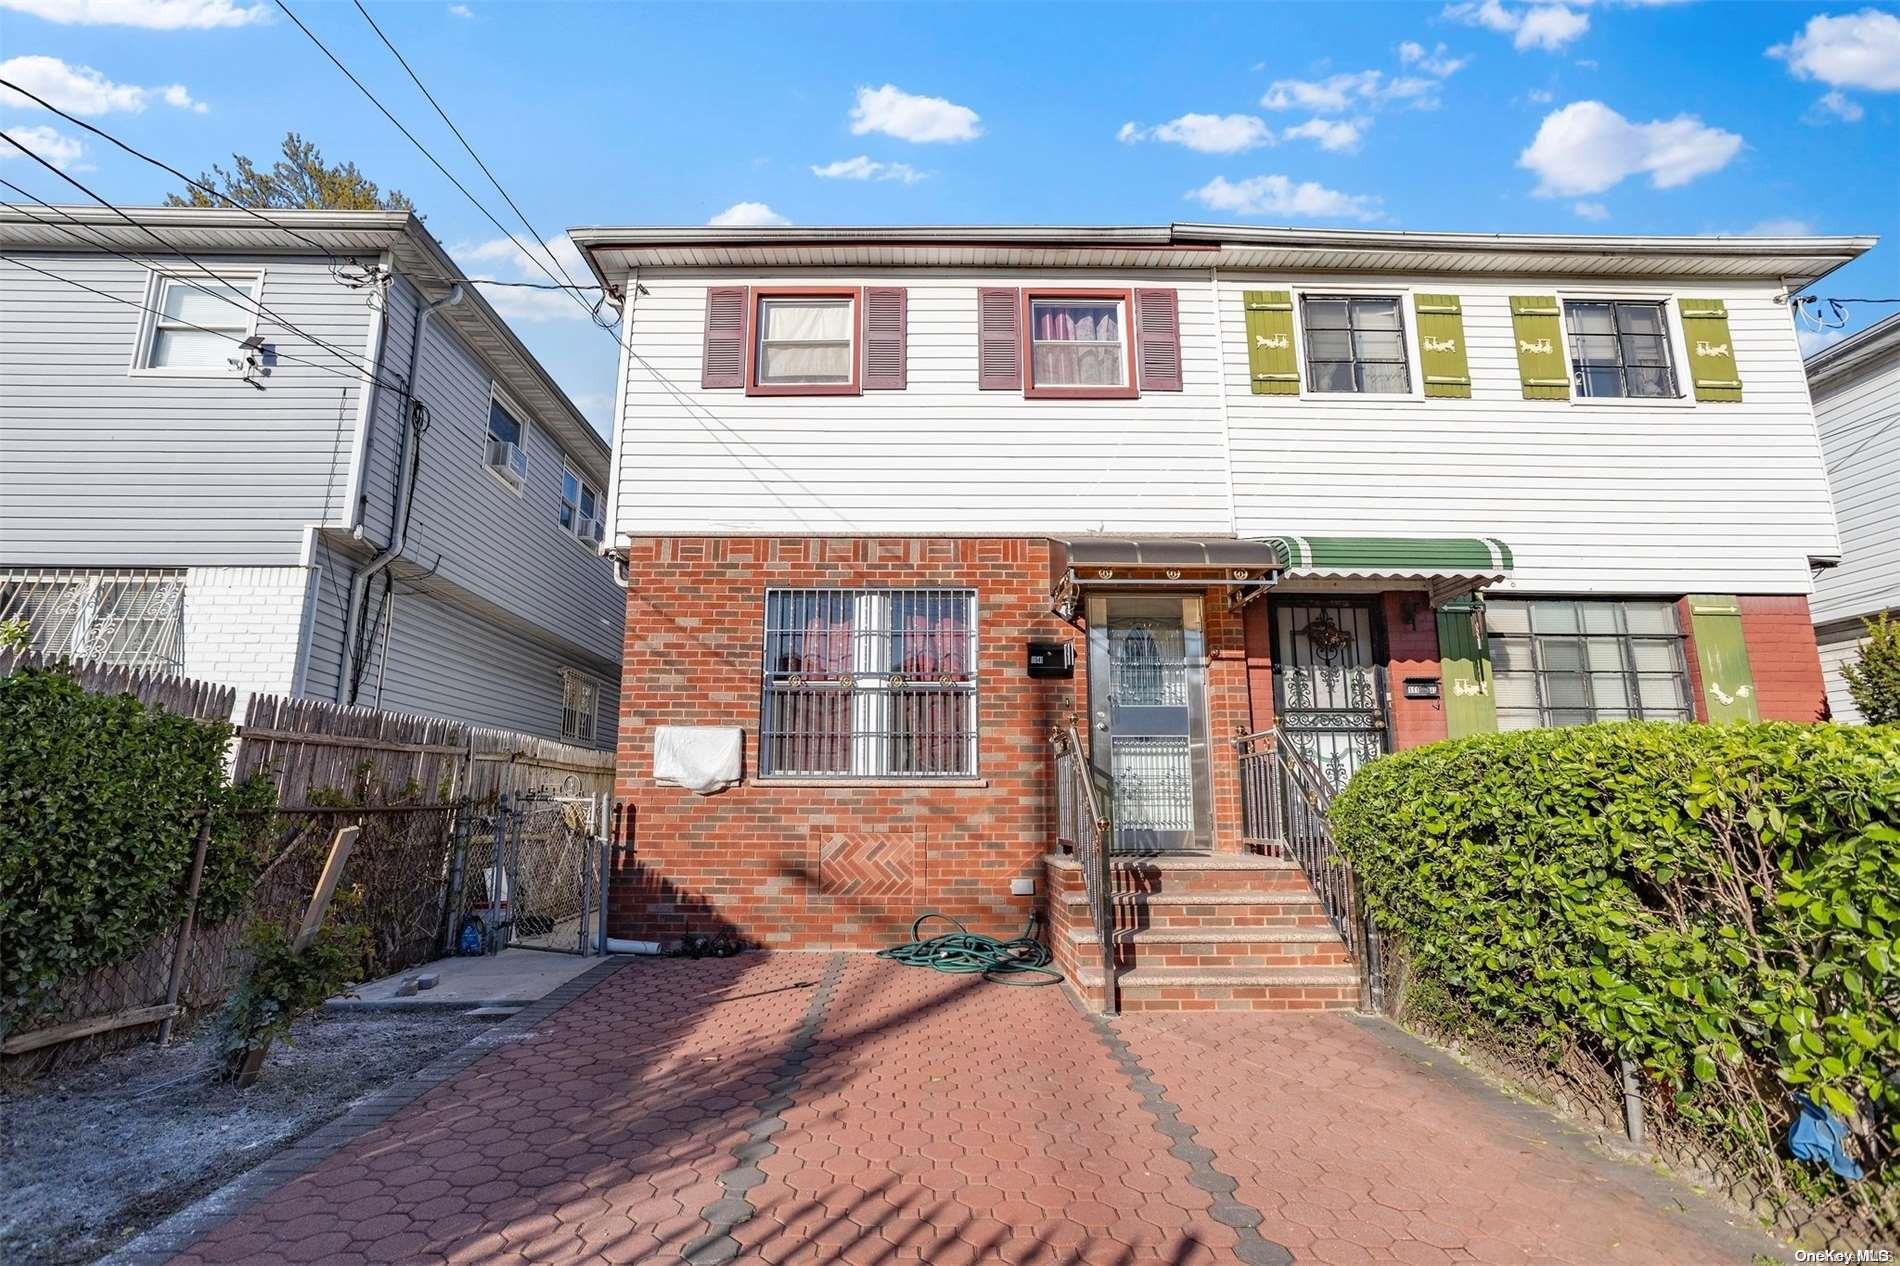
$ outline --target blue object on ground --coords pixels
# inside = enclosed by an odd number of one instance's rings
[[[1793,1098],[1799,1112],[1790,1130],[1789,1145],[1794,1157],[1811,1162],[1824,1163],[1836,1174],[1852,1182],[1864,1178],[1864,1171],[1847,1153],[1844,1146],[1847,1133],[1845,1123],[1830,1111],[1820,1108],[1808,1095],[1800,1094]]]

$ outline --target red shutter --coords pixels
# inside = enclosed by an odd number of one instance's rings
[[[979,291],[978,384],[981,390],[1020,390],[1022,386],[1021,334],[1019,329],[1020,291],[1014,288],[984,288]]]
[[[1182,391],[1182,383],[1177,292],[1172,289],[1139,289],[1135,292],[1137,352],[1140,389],[1148,391]]]
[[[702,388],[742,388],[745,384],[746,336],[748,293],[747,287],[712,287],[707,292],[702,379]]]
[[[902,288],[866,288],[864,292],[862,390],[904,390],[907,384],[907,291]]]

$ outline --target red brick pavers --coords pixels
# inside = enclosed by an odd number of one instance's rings
[[[1378,1021],[1333,1014],[1306,1016],[1229,1013],[1124,1017],[1115,1026],[1238,1186],[1234,1198],[1264,1213],[1260,1234],[1289,1248],[1299,1262],[1588,1266],[1658,1262],[1747,1263],[1775,1248],[1767,1238],[1726,1220],[1715,1207],[1645,1169],[1595,1155],[1579,1133],[1565,1129],[1540,1109],[1493,1092],[1445,1055]]]
[[[1481,1095],[1419,1068],[1401,1049],[1348,1019],[1257,1014],[1127,1017],[1108,1029],[1076,1010],[1061,989],[1019,989],[899,967],[867,956],[786,953],[717,961],[646,960],[628,966],[190,1245],[178,1262],[626,1263],[733,1260],[751,1263],[1126,1263],[1229,1263],[1248,1247],[1233,1229],[1234,1209],[1259,1210],[1259,1237],[1288,1244],[1299,1262],[1745,1262],[1733,1245],[1635,1195],[1641,1171],[1561,1148]]]

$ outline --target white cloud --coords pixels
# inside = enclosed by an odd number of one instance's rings
[[[450,15],[463,19],[472,20],[475,16],[471,8],[465,4],[456,3],[447,6],[447,10]]]
[[[1219,176],[1185,195],[1214,211],[1242,215],[1281,215],[1314,219],[1350,219],[1367,221],[1379,218],[1378,199],[1369,196],[1348,194],[1311,182],[1295,182],[1282,174],[1255,176],[1233,183]]]
[[[1500,33],[1513,35],[1513,46],[1520,51],[1533,48],[1556,52],[1586,32],[1590,24],[1589,17],[1562,4],[1536,4],[1511,8],[1497,0],[1466,0],[1446,6],[1442,14],[1444,18]]]
[[[1797,337],[1801,355],[1806,359],[1843,339],[1847,332],[1841,329],[1833,328],[1812,329],[1805,326],[1797,326]]]
[[[184,85],[175,84],[154,88],[114,83],[92,67],[70,65],[57,58],[43,55],[22,55],[0,62],[0,76],[49,101],[53,106],[77,115],[96,116],[118,112],[141,113],[154,98],[174,107],[204,113],[209,108],[193,99]],[[28,108],[38,108],[30,98],[9,89],[0,88],[0,103]]]
[[[1427,73],[1440,78],[1448,77],[1464,67],[1469,59],[1451,57],[1447,45],[1441,42],[1429,51],[1416,41],[1407,41],[1400,44],[1398,48],[1401,64],[1407,66],[1416,66]]]
[[[533,246],[533,239],[519,235],[451,244],[448,251],[472,279],[483,280],[524,281],[545,285],[571,280],[580,286],[594,283],[591,271],[571,240],[563,234],[547,239],[545,249]],[[508,319],[529,322],[588,319],[588,314],[574,299],[576,293],[591,305],[598,292],[571,292],[510,287],[479,287],[481,293],[499,313]]]
[[[789,225],[791,221],[786,217],[776,212],[765,203],[753,201],[741,201],[708,219],[708,225],[727,227],[752,227]]]
[[[980,119],[975,111],[942,98],[910,94],[888,83],[878,88],[860,87],[850,117],[852,134],[881,133],[911,142],[924,143],[970,141],[982,135]]]
[[[1546,116],[1530,146],[1520,154],[1519,165],[1539,175],[1538,196],[1571,196],[1604,192],[1629,176],[1647,175],[1653,188],[1664,189],[1679,186],[1726,166],[1743,147],[1742,136],[1704,124],[1696,116],[1684,114],[1672,119],[1634,124],[1600,101],[1574,102]]]
[[[1770,47],[1767,55],[1785,60],[1795,77],[1818,80],[1835,88],[1855,88],[1877,91],[1900,91],[1900,16],[1871,8],[1841,16],[1816,15],[1789,43]]]
[[[57,168],[64,170],[73,170],[86,153],[82,142],[45,125],[8,127],[4,134],[14,139]],[[23,157],[18,149],[8,146],[0,150],[0,161]]]
[[[1306,139],[1315,141],[1322,149],[1335,152],[1349,152],[1356,149],[1368,120],[1356,119],[1351,121],[1314,118],[1304,123],[1286,128],[1283,135],[1287,140]]]
[[[1804,219],[1792,217],[1764,219],[1743,230],[1743,236],[1786,237],[1811,236],[1815,230],[1812,222]]]
[[[1273,81],[1259,103],[1264,107],[1271,110],[1305,109],[1323,113],[1344,111],[1357,100],[1369,98],[1378,91],[1383,75],[1375,69],[1360,72],[1336,74],[1320,81],[1285,79]]]
[[[1538,104],[1547,104],[1554,100],[1554,93],[1547,90],[1531,90],[1527,95],[1529,101]]]
[[[1274,138],[1271,128],[1258,116],[1243,114],[1218,115],[1198,113],[1188,113],[1150,128],[1131,122],[1125,123],[1117,133],[1117,139],[1125,144],[1151,140],[1177,144],[1201,153],[1234,154],[1273,144]]]
[[[906,184],[913,184],[925,178],[926,174],[907,163],[897,162],[888,163],[876,161],[863,155],[822,165],[811,165],[810,171],[819,178],[864,181],[896,181]]]
[[[1574,214],[1582,219],[1594,222],[1601,222],[1610,219],[1610,212],[1607,206],[1601,202],[1589,201],[1578,201],[1572,208]]]
[[[1840,89],[1832,89],[1817,100],[1811,113],[1817,117],[1823,114],[1829,114],[1849,123],[1862,121],[1865,114],[1864,108],[1848,97]]]
[[[0,0],[0,7],[64,25],[115,25],[164,30],[236,27],[268,21],[271,13],[265,4],[240,4],[230,0]]]

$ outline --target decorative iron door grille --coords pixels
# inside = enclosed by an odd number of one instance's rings
[[[1310,601],[1276,601],[1272,606],[1275,702],[1280,727],[1292,744],[1330,781],[1335,791],[1341,789],[1362,764],[1385,751],[1387,729],[1385,659],[1382,634],[1373,605],[1364,600],[1316,598]]]
[[[1204,638],[1199,599],[1170,596],[1106,596],[1089,601],[1090,683],[1097,760],[1106,760],[1115,850],[1125,852],[1181,851],[1207,847],[1210,823],[1203,672]]]

